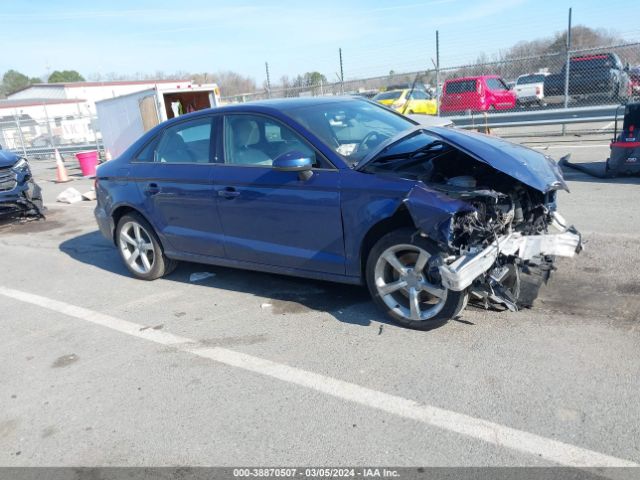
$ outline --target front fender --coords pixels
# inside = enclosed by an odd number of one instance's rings
[[[449,221],[455,214],[473,211],[473,207],[467,203],[447,196],[429,189],[421,183],[414,186],[403,201],[409,212],[415,225],[424,233],[434,241],[446,244],[448,240]]]

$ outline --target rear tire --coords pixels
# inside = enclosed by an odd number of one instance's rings
[[[136,278],[144,280],[154,280],[170,273],[176,268],[177,262],[166,257],[156,233],[151,226],[140,214],[133,212],[122,216],[118,223],[115,233],[116,244],[121,257],[129,272]]]
[[[439,273],[433,262],[441,253],[431,241],[417,234],[416,229],[404,228],[389,233],[380,238],[371,250],[367,259],[365,275],[368,288],[375,304],[395,322],[404,327],[420,330],[430,330],[441,326],[456,316],[465,308],[468,298],[468,291],[457,292],[443,288],[441,284]]]

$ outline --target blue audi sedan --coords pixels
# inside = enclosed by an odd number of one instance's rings
[[[129,272],[139,279],[154,280],[171,272],[180,260],[367,286],[375,303],[394,321],[406,327],[429,330],[460,314],[469,300],[513,310],[530,305],[534,296],[523,284],[548,274],[555,256],[572,256],[581,249],[580,234],[557,213],[556,191],[567,188],[556,162],[539,152],[494,137],[450,128],[426,127],[369,100],[346,97],[328,97],[263,101],[200,111],[169,120],[148,131],[121,156],[98,167],[96,182],[97,204],[95,215],[102,234],[115,244]]]

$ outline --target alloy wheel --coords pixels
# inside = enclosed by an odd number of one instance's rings
[[[125,261],[131,269],[140,274],[148,274],[152,269],[155,263],[156,255],[153,243],[149,234],[139,223],[130,220],[121,227],[119,237],[119,244],[122,255]]]
[[[409,320],[418,321],[425,321],[431,319],[441,311],[445,304],[448,291],[431,278],[425,269],[432,255],[421,247],[409,244],[400,244],[387,248],[377,259],[374,272],[376,289],[380,297],[388,307],[397,314]]]

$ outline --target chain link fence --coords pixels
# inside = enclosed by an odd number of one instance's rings
[[[640,101],[640,42],[636,42],[537,55],[523,56],[452,66],[442,66],[425,70],[332,82],[318,81],[314,83],[294,82],[274,86],[246,94],[223,97],[223,103],[237,103],[274,98],[358,95],[373,98],[382,91],[416,89],[428,94],[419,101],[432,103],[429,111],[444,115],[464,116],[484,112],[523,112],[543,109],[595,105],[612,105],[627,101]],[[84,150],[101,150],[101,138],[96,117],[82,114],[45,117],[5,109],[0,115],[0,143],[2,147],[33,158],[48,158],[57,149],[63,154],[71,154]],[[393,103],[392,108],[405,109]]]
[[[510,111],[522,109],[547,108],[615,104],[627,101],[640,100],[640,42],[636,42],[545,54],[501,59],[492,61],[428,69],[424,71],[412,72],[344,81],[281,85],[255,92],[222,98],[225,103],[235,103],[274,98],[317,96],[329,96],[347,94],[372,97],[385,90],[414,88],[427,91],[438,106],[441,114],[463,115],[481,111]]]
[[[72,154],[85,150],[96,150],[101,151],[101,136],[98,128],[97,117],[93,116],[70,115],[51,118],[36,118],[24,113],[0,117],[0,145],[5,149],[10,150],[33,159],[46,158],[52,158],[55,148],[62,154]]]

